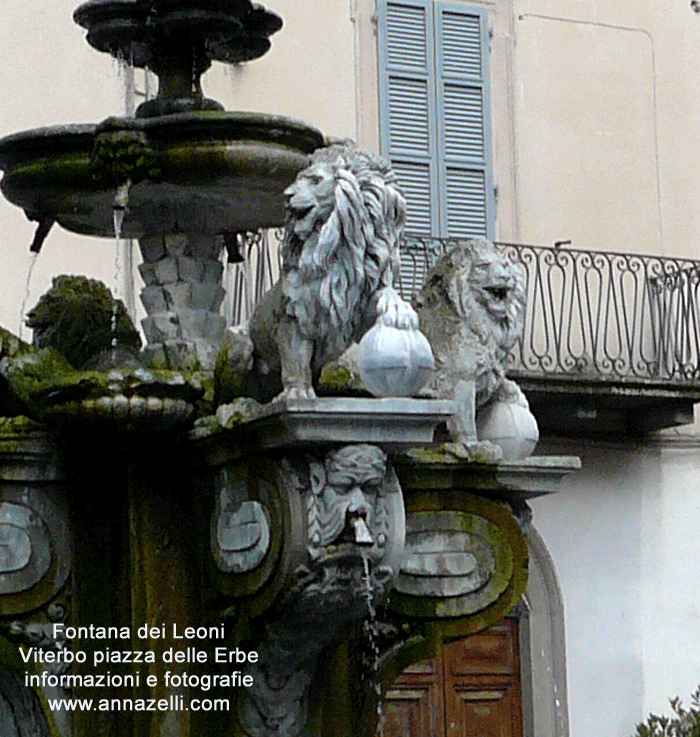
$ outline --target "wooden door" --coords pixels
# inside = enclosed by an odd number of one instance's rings
[[[517,620],[508,618],[485,631],[445,645],[442,657],[436,658],[411,666],[404,671],[388,690],[383,703],[383,737],[522,737],[522,709]]]

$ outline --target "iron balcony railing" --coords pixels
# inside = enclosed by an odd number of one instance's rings
[[[700,384],[700,260],[511,243],[496,243],[509,258],[524,266],[527,298],[523,333],[509,357],[512,374],[597,380]],[[228,274],[229,303],[226,310],[235,323],[243,322],[256,302],[279,275],[277,232],[240,236],[241,264],[231,265]],[[401,267],[396,286],[407,300],[422,286],[428,269],[459,240],[407,236],[402,247]]]
[[[510,355],[510,366],[513,373],[599,379],[665,382],[700,383],[700,261],[679,258],[508,243],[497,243],[507,256],[524,267],[527,299],[523,333]],[[403,249],[400,287],[406,297],[422,284],[427,271],[440,256],[455,245],[457,240],[409,237]]]

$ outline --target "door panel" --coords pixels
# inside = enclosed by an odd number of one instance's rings
[[[486,631],[445,645],[442,656],[413,665],[406,669],[387,692],[383,706],[384,737],[522,737],[522,709],[517,620],[507,618]]]
[[[412,685],[406,684],[396,685],[387,693],[383,706],[383,737],[417,737],[438,736],[444,734],[444,710],[441,684],[435,683],[416,683]]]
[[[506,620],[481,633],[449,644],[443,649],[447,676],[453,678],[464,675],[519,675],[519,660],[517,648],[517,622],[513,620]]]
[[[522,737],[522,728],[518,731],[520,720],[514,712],[519,706],[519,699],[514,698],[514,686],[505,686],[501,688],[461,688],[453,692],[451,701],[448,696],[447,710],[448,720],[446,733],[447,737]]]

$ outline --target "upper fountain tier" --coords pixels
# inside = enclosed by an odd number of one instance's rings
[[[231,63],[239,63],[260,57],[270,49],[269,36],[281,29],[283,23],[279,16],[248,0],[89,0],[75,11],[74,20],[88,31],[87,40],[94,48],[108,53],[137,67],[147,67],[159,77],[158,98],[140,105],[136,117],[147,117],[196,109],[215,110],[224,108],[218,103],[203,97],[199,81],[201,74],[207,70],[213,60]]]
[[[110,237],[114,235],[113,214],[116,191],[128,189],[128,206],[120,234],[125,237],[146,237],[169,233],[209,235],[279,226],[284,222],[284,190],[307,164],[309,153],[326,143],[320,131],[296,120],[267,114],[224,112],[220,104],[203,98],[199,78],[213,60],[240,62],[262,56],[270,46],[269,36],[283,26],[280,17],[246,0],[89,0],[77,9],[73,18],[88,30],[88,42],[136,66],[147,66],[159,75],[158,97],[141,105],[135,118],[110,118],[97,125],[67,125],[20,132],[0,139],[0,167],[5,173],[0,187],[5,197],[40,223],[38,232],[54,220],[75,233]]]

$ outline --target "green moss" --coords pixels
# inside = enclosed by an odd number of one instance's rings
[[[262,406],[260,403],[253,399],[244,397],[238,397],[230,403],[221,405],[217,408],[216,416],[219,423],[224,429],[230,429],[237,425],[250,421],[259,416]]]
[[[363,386],[359,374],[355,372],[347,366],[334,362],[325,365],[322,371],[318,384],[319,393],[338,394],[356,394],[361,393],[365,395],[369,394]]]
[[[196,403],[196,413],[198,417],[203,417],[211,414],[214,410],[216,405],[214,400],[215,388],[214,375],[209,371],[201,371],[193,373],[190,380],[200,386],[203,393],[200,399]]]
[[[85,154],[64,154],[56,157],[36,159],[26,164],[17,165],[7,175],[3,183],[14,196],[23,196],[36,204],[39,198],[33,193],[53,187],[64,189],[68,187],[72,187],[84,190],[87,195],[94,190],[94,181],[92,176],[89,157]]]
[[[156,156],[145,133],[131,127],[132,121],[113,118],[102,124],[108,130],[102,130],[96,138],[91,158],[91,164],[95,178],[108,186],[117,187],[128,182],[135,183],[147,178],[156,178],[159,172],[155,164]]]
[[[20,415],[15,417],[0,417],[0,438],[4,442],[8,439],[14,436],[22,435],[34,430],[41,429],[41,426],[33,420],[25,416]]]
[[[240,396],[243,392],[245,383],[243,373],[231,362],[231,347],[228,343],[224,343],[221,348],[216,361],[214,373],[213,392],[213,397],[216,404],[221,404],[230,401],[235,397]]]
[[[139,369],[133,370],[114,369],[106,372],[93,371],[56,373],[35,386],[32,393],[32,399],[47,404],[60,404],[70,401],[79,401],[107,396],[131,396],[182,399],[186,401],[194,402],[201,399],[204,391],[200,383],[195,377],[177,372]]]
[[[226,331],[221,344],[214,371],[213,399],[216,405],[227,403],[238,397],[257,395],[255,381],[252,376],[253,356],[253,344],[245,332]]]
[[[11,358],[28,353],[32,352],[32,348],[26,343],[9,331],[0,326],[0,358],[8,357]]]
[[[455,457],[444,449],[444,445],[432,448],[414,448],[400,454],[400,459],[414,466],[433,464],[456,463]]]
[[[63,355],[74,369],[79,369],[90,359],[115,345],[138,351],[142,342],[128,315],[122,301],[114,299],[109,289],[101,282],[82,276],[63,275],[53,279],[52,288],[41,297],[38,303],[28,314],[26,324],[34,330],[33,346],[41,349],[51,348]]]
[[[73,373],[73,369],[66,359],[51,348],[19,354],[12,358],[4,361],[2,365],[2,374],[16,396],[23,402],[30,406],[32,396],[43,384],[58,375],[65,375]]]

